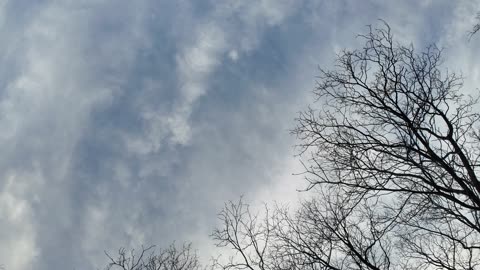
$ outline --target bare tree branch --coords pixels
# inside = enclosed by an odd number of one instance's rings
[[[177,248],[174,244],[165,249],[161,249],[155,253],[154,250],[155,246],[143,247],[143,245],[138,253],[133,249],[129,251],[123,248],[119,249],[117,256],[115,258],[105,252],[110,261],[105,270],[113,270],[117,269],[122,270],[198,270],[203,269],[200,264],[196,252],[192,250],[191,244],[184,244],[181,248]]]

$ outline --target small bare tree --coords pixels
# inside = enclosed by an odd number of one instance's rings
[[[198,270],[202,269],[196,252],[192,250],[191,244],[185,244],[179,249],[173,244],[168,247],[168,248],[159,250],[158,252],[154,253],[154,246],[142,247],[138,253],[134,250],[128,251],[123,248],[119,249],[117,256],[115,258],[111,256],[106,252],[105,253],[110,261],[105,270],[187,270]]]
[[[317,109],[310,108],[298,116],[298,125],[293,132],[299,138],[301,156],[305,157],[305,176],[309,184],[308,189],[319,193],[314,199],[304,202],[293,215],[284,209],[274,208],[272,216],[260,225],[241,204],[228,205],[220,216],[224,223],[224,228],[215,232],[214,237],[220,244],[232,247],[240,256],[233,258],[225,268],[250,269],[480,269],[480,181],[478,177],[480,150],[479,116],[474,110],[477,99],[459,93],[462,83],[462,77],[441,69],[441,50],[431,45],[421,52],[416,52],[412,45],[406,46],[395,42],[387,24],[360,36],[366,42],[361,49],[339,53],[335,70],[321,70],[315,94],[321,106]],[[255,247],[258,240],[265,244],[259,253]]]
[[[268,250],[274,228],[272,218],[269,214],[268,208],[265,208],[265,212],[262,218],[258,214],[254,214],[250,211],[249,206],[240,199],[238,203],[230,202],[226,203],[224,208],[219,214],[219,218],[222,224],[221,228],[217,229],[213,232],[212,237],[216,242],[218,247],[230,247],[233,251],[233,255],[228,258],[226,262],[222,262],[220,258],[214,261],[214,267],[222,269],[248,269],[252,270],[257,269],[265,270],[270,269],[268,257],[270,253]]]

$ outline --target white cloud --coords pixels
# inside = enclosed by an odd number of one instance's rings
[[[257,41],[268,27],[278,25],[287,17],[295,11],[297,1],[279,1],[262,0],[259,5],[254,2],[248,2],[228,1],[220,3],[206,18],[200,18],[198,25],[193,25],[191,34],[186,38],[178,41],[179,52],[176,56],[176,70],[179,84],[180,95],[175,102],[175,109],[166,116],[163,111],[148,110],[144,114],[144,119],[150,124],[144,137],[128,139],[132,150],[141,153],[150,153],[159,151],[163,143],[169,143],[175,145],[188,145],[192,132],[189,121],[195,102],[209,91],[209,82],[213,73],[222,63],[224,54],[228,51],[230,59],[237,61],[240,53],[231,47],[241,44],[244,51],[252,50],[258,45]],[[237,16],[238,22],[230,23],[231,16]],[[244,32],[246,35],[240,35],[234,31]],[[191,14],[185,14],[182,16],[191,16]]]
[[[228,54],[229,58],[233,61],[237,61],[239,57],[238,51],[234,49],[233,49],[229,51]]]
[[[95,74],[97,70],[113,62],[88,48],[98,41],[87,39],[92,32],[87,22],[94,15],[88,8],[102,8],[98,6],[92,6],[79,9],[75,6],[51,4],[39,7],[36,13],[12,41],[23,40],[23,45],[16,50],[17,55],[15,61],[18,71],[7,78],[1,93],[0,104],[0,146],[3,150],[3,156],[0,160],[1,178],[8,180],[0,185],[1,231],[10,231],[10,236],[2,239],[0,257],[0,262],[8,269],[31,269],[34,264],[41,269],[46,260],[45,256],[52,256],[57,250],[46,249],[47,241],[62,241],[53,237],[61,237],[58,233],[72,225],[72,209],[69,200],[70,170],[76,147],[87,127],[92,111],[100,105],[108,103],[116,86],[106,78],[107,74]],[[122,43],[126,50],[116,57],[116,64],[128,63],[135,50],[132,44]],[[6,8],[12,5],[2,5]]]
[[[25,187],[18,186],[17,182],[23,183],[27,180],[33,178],[32,175],[26,175],[26,179],[16,175],[5,176],[6,183],[0,195],[0,237],[2,240],[0,247],[0,252],[2,255],[2,265],[7,266],[12,269],[25,269],[31,265],[33,259],[38,253],[35,243],[35,230],[32,217],[34,217],[29,203],[25,198]]]

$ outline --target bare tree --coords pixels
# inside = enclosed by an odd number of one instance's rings
[[[272,223],[273,221],[269,215],[268,208],[265,208],[265,212],[262,218],[258,214],[254,214],[250,211],[249,206],[240,199],[237,203],[231,202],[226,203],[224,208],[219,214],[219,218],[222,224],[221,228],[217,229],[213,232],[212,237],[216,242],[218,247],[230,247],[233,251],[233,255],[228,258],[226,262],[222,262],[219,258],[215,260],[214,267],[222,269],[260,269],[262,270],[271,269],[268,257],[270,253],[268,249],[274,228]]]
[[[390,245],[377,243],[381,232],[389,231],[390,227],[367,222],[374,222],[370,215],[354,222],[345,220],[351,208],[346,207],[354,202],[339,201],[340,196],[333,198],[331,194],[328,199],[324,198],[327,205],[322,204],[318,199],[303,202],[300,208],[292,215],[288,208],[276,206],[272,209],[265,208],[265,212],[258,214],[253,214],[247,205],[241,200],[237,203],[229,202],[218,216],[223,224],[222,228],[215,231],[213,237],[217,242],[219,247],[231,247],[234,253],[222,263],[218,261],[214,266],[221,269],[241,269],[260,270],[287,269],[291,270],[304,269],[316,270],[321,269],[365,269],[365,267],[357,267],[361,261],[371,265],[384,265],[389,264],[389,257],[374,253],[380,249],[388,255]],[[363,232],[362,223],[377,228],[375,232],[371,231]]]
[[[480,269],[480,184],[477,174],[479,167],[480,150],[479,115],[473,111],[477,99],[460,94],[463,79],[454,73],[441,69],[441,50],[433,45],[418,53],[411,45],[405,46],[394,41],[389,26],[385,25],[378,29],[370,28],[368,33],[360,36],[366,43],[358,50],[340,52],[334,70],[321,70],[316,91],[318,109],[310,108],[298,116],[298,125],[293,132],[299,138],[301,156],[305,158],[305,177],[309,184],[308,189],[318,194],[314,199],[304,202],[293,215],[284,209],[275,208],[270,218],[261,224],[246,211],[242,213],[242,203],[227,206],[220,216],[224,223],[224,229],[213,235],[221,244],[233,247],[241,255],[231,260],[227,268],[247,269]],[[258,240],[268,239],[262,249],[268,252],[257,252],[254,242]]]
[[[478,114],[472,112],[476,99],[458,94],[462,84],[462,77],[441,70],[441,50],[432,45],[419,54],[412,47],[394,43],[388,24],[385,28],[372,30],[361,38],[367,40],[363,49],[352,51],[345,51],[339,56],[336,71],[322,70],[316,93],[318,99],[324,101],[320,112],[311,109],[300,115],[296,132],[302,142],[302,152],[311,153],[310,164],[305,168],[311,187],[318,185],[334,186],[341,189],[342,197],[358,199],[358,203],[350,209],[349,216],[354,215],[361,209],[371,216],[369,224],[364,224],[364,229],[376,231],[380,224],[389,224],[387,233],[380,232],[381,237],[375,241],[381,246],[383,239],[389,239],[398,257],[411,258],[411,263],[390,261],[385,267],[369,267],[373,269],[387,269],[393,266],[427,268],[433,265],[450,269],[470,269],[476,266],[479,257],[480,239],[480,183],[477,177],[479,152]],[[388,256],[383,250],[374,252]]]
[[[168,248],[159,250],[158,252],[154,253],[154,246],[142,247],[138,253],[134,250],[128,251],[123,248],[119,249],[117,256],[115,258],[111,256],[106,252],[105,253],[110,261],[105,270],[187,270],[198,270],[202,269],[196,252],[192,250],[191,244],[184,244],[181,248],[177,248],[173,243]]]

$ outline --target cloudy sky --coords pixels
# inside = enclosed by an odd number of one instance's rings
[[[297,113],[311,103],[318,67],[333,67],[334,54],[344,48],[356,48],[362,42],[354,36],[367,30],[366,24],[378,24],[379,17],[390,24],[397,40],[420,48],[434,42],[445,48],[445,68],[464,72],[466,91],[476,91],[480,81],[480,35],[468,40],[468,33],[480,8],[479,1],[437,0],[433,1],[285,0],[124,0],[0,0],[0,262],[7,270],[96,269],[106,265],[104,250],[113,251],[119,248],[153,244],[164,246],[173,242],[191,241],[204,259],[216,252],[208,236],[216,225],[216,216],[225,201],[238,199],[241,194],[252,204],[275,200],[295,202],[304,195],[294,191],[305,186],[301,178],[291,174],[302,171],[294,150],[295,139],[289,133]]]

